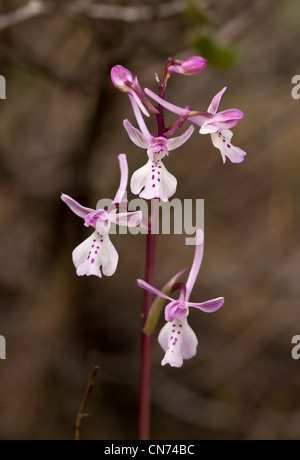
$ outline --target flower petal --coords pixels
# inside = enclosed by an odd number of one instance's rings
[[[218,132],[220,129],[219,123],[218,123],[214,120],[208,120],[210,121],[206,121],[201,127],[199,132],[204,135]]]
[[[133,83],[132,87],[136,94],[139,98],[141,103],[146,108],[152,112],[156,114],[158,113],[158,109],[151,103],[144,93],[138,81],[138,79],[136,76],[133,81]],[[150,115],[145,114],[148,116]]]
[[[230,130],[228,129],[232,128],[237,125],[238,121],[243,118],[244,114],[240,110],[236,109],[231,109],[224,111],[217,114],[210,120],[206,121],[200,128],[200,134],[210,134],[219,131]]]
[[[150,117],[150,115],[148,111],[144,105],[143,104],[139,96],[136,92],[135,90],[130,88],[128,91],[130,98],[132,101],[136,101],[135,102],[141,111],[145,116]]]
[[[80,217],[84,218],[86,215],[95,211],[94,209],[84,207],[81,205],[79,203],[69,196],[65,194],[61,194],[61,198],[63,202],[64,201],[74,213]]]
[[[185,114],[186,108],[182,108],[171,103],[161,98],[149,89],[145,89],[146,94],[156,101],[157,102],[162,106],[168,110],[180,116],[185,116]],[[187,120],[199,126],[201,126],[208,120],[209,120],[213,119],[213,115],[210,113],[203,111],[199,111],[195,112],[190,112],[190,114]]]
[[[123,123],[126,130],[132,142],[139,147],[144,149],[148,149],[150,147],[151,143],[151,138],[144,134],[133,126],[130,122],[130,121],[126,119]]]
[[[180,368],[183,364],[183,360],[192,358],[196,353],[198,342],[196,335],[189,325],[187,319],[179,321],[175,320],[175,321],[166,323],[166,324],[161,331],[158,338],[159,343],[165,352],[166,352],[161,364],[164,366],[165,364],[169,364],[173,367]]]
[[[152,91],[150,89],[146,88],[145,91],[146,94],[157,102],[164,107],[174,113],[178,115],[182,115],[182,114],[185,110],[185,109],[170,103],[167,101],[161,98],[156,94]]]
[[[228,122],[236,120],[236,121],[242,119],[244,116],[244,114],[241,110],[237,109],[227,109],[227,110],[220,112],[215,115],[214,120],[216,120],[221,123],[221,122],[225,122],[228,121]]]
[[[136,98],[129,94],[130,99],[133,110],[140,129],[143,134],[148,137],[152,137],[151,136],[148,129],[141,112],[140,105],[137,103]],[[149,113],[148,116],[150,116]]]
[[[143,216],[141,211],[132,211],[134,212],[119,213],[117,214],[113,213],[113,214],[108,217],[110,217],[110,221],[116,223],[117,225],[129,227],[135,227],[139,226],[142,220]]]
[[[232,131],[227,130],[220,132],[211,134],[212,142],[215,147],[219,149],[224,163],[226,162],[226,158],[227,156],[232,163],[239,163],[243,162],[245,155],[246,157],[246,152],[239,148],[234,146],[230,143],[232,136]]]
[[[175,149],[181,146],[186,142],[187,142],[193,133],[195,128],[191,125],[181,136],[170,139],[167,142],[167,147],[170,151]]]
[[[128,175],[129,175],[127,159],[126,154],[120,154],[118,157],[120,169],[120,176],[121,174],[119,188],[117,192],[113,201],[113,203],[121,203],[123,200],[127,190],[128,182]]]
[[[142,198],[149,199],[158,198],[165,202],[167,202],[170,197],[175,194],[177,186],[177,179],[169,173],[160,159],[152,159],[150,158],[146,165],[136,171],[131,178],[131,189],[132,193],[138,195]]]
[[[148,284],[148,283],[140,279],[138,279],[137,282],[138,286],[150,292],[155,295],[171,301],[174,302],[174,299],[171,298],[162,292]]]
[[[108,234],[101,237],[96,231],[73,251],[73,262],[77,270],[77,276],[87,276],[94,275],[101,278],[102,276],[100,269],[101,265],[104,276],[111,276],[115,273],[118,262],[118,254],[111,242]]]
[[[212,115],[207,112],[191,112],[193,113],[197,113],[197,115],[195,115],[189,116],[188,121],[189,121],[198,126],[201,127],[206,123],[208,122],[209,123],[213,121],[213,115]]]
[[[99,235],[102,236],[108,233],[110,229],[110,223],[109,218],[107,213],[105,213],[107,217],[107,219],[105,219],[105,216],[102,220],[101,216],[97,219],[96,224],[96,229]]]
[[[216,114],[218,110],[221,99],[223,95],[227,89],[227,87],[225,87],[216,95],[215,95],[208,109],[208,111],[209,113]]]
[[[162,310],[165,305],[165,300],[163,300],[158,296],[157,296],[150,308],[149,313],[147,317],[146,322],[144,329],[144,333],[147,335],[152,335],[154,332]],[[179,280],[181,276],[188,272],[190,268],[183,270],[175,275],[161,290],[159,296],[162,293],[167,296],[172,292],[173,287]],[[170,298],[166,299],[170,301]],[[152,290],[152,286],[151,287]]]
[[[117,252],[114,246],[111,242],[110,239],[109,234],[107,234],[103,236],[102,248],[101,246],[100,249],[100,263],[102,267],[102,269],[103,275],[108,276],[112,276],[116,271],[118,264],[119,257]]]
[[[196,234],[196,244],[194,258],[193,262],[188,279],[186,285],[186,301],[187,303],[189,299],[193,288],[197,279],[202,262],[203,257],[204,241],[204,234],[202,230],[201,229],[197,229]]]
[[[203,311],[207,313],[212,313],[220,309],[223,305],[225,301],[226,300],[222,297],[214,299],[201,303],[192,303],[188,302],[185,304],[189,307],[194,307]]]

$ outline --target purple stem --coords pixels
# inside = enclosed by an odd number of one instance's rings
[[[168,67],[173,64],[173,61],[170,57],[166,62],[164,67],[162,79],[160,83],[159,84],[159,96],[164,100],[167,84],[169,77]],[[161,105],[159,105],[158,110],[159,111],[157,115],[158,131],[158,136],[162,136],[165,130],[164,115],[164,107]]]
[[[150,440],[150,426],[151,404],[151,379],[152,357],[152,336],[145,335],[142,331],[141,373],[140,376],[140,399],[139,422],[139,440]],[[151,205],[151,216],[147,238],[146,270],[145,279],[148,284],[153,285],[154,272],[155,256],[156,234],[152,230],[156,224],[157,214],[157,204],[158,200],[152,200]],[[153,300],[153,295],[149,292],[145,290],[144,295],[143,324],[143,331]]]
[[[139,422],[139,440],[150,440],[151,398],[151,381],[152,359],[152,347],[153,337],[147,335],[142,332],[141,372],[140,379],[140,399]],[[149,228],[147,236],[146,271],[145,280],[148,284],[153,285],[154,275],[155,254],[157,213],[159,199],[155,199],[151,201],[151,215],[149,221]],[[159,96],[164,99],[167,84],[169,76],[168,69],[172,62],[169,58],[165,65],[162,80],[159,85]],[[144,297],[143,322],[143,331],[145,326],[147,319],[153,300],[153,294],[145,290]],[[164,109],[160,104],[157,112],[158,136],[162,136],[165,130],[164,113]]]

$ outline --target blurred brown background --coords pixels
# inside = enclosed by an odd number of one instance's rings
[[[167,167],[178,179],[177,198],[205,198],[205,258],[192,300],[202,301],[219,296],[227,298],[224,308],[213,316],[191,311],[190,322],[199,339],[198,355],[179,369],[159,366],[164,354],[154,338],[152,439],[300,439],[300,362],[291,360],[292,337],[300,332],[299,275],[300,261],[299,222],[299,144],[300,102],[291,98],[291,76],[300,73],[300,5],[298,0],[271,0],[135,1],[109,0],[104,5],[135,7],[117,20],[117,10],[91,9],[91,2],[71,0],[27,3],[21,0],[0,1],[0,72],[7,80],[7,101],[0,100],[0,217],[0,283],[1,289],[0,332],[7,340],[7,361],[0,361],[0,439],[73,439],[76,414],[93,366],[99,364],[100,371],[82,428],[82,439],[135,439],[137,435],[138,389],[142,292],[134,280],[144,275],[144,236],[112,236],[120,257],[119,269],[113,278],[76,277],[70,252],[91,233],[59,198],[63,191],[91,208],[100,198],[113,197],[119,178],[116,154],[126,151],[131,172],[145,163],[146,153],[131,144],[121,123],[125,117],[134,122],[129,100],[110,83],[110,67],[119,63],[131,69],[142,85],[156,90],[154,78],[168,56],[183,58],[202,53],[210,60],[206,71],[195,77],[172,76],[167,96],[172,102],[206,110],[214,94],[227,85],[221,109],[236,107],[246,112],[244,120],[234,129],[234,144],[249,152],[242,165],[222,164],[220,154],[211,144],[209,136],[194,135],[191,141],[167,159]],[[194,248],[185,246],[183,236],[161,236],[158,241],[159,256],[154,285],[161,287],[174,273],[191,264]],[[23,21],[25,13],[32,13],[36,7],[37,16]],[[10,13],[21,8],[19,17]],[[151,9],[138,9],[147,4]]]

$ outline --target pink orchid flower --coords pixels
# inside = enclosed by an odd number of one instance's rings
[[[74,250],[72,255],[74,264],[76,268],[78,276],[90,275],[94,275],[101,278],[102,274],[106,276],[112,276],[115,272],[117,268],[119,256],[109,237],[109,233],[111,222],[121,226],[134,227],[139,225],[142,219],[142,215],[141,211],[117,213],[117,209],[125,204],[124,197],[125,196],[128,182],[128,166],[125,153],[118,156],[121,174],[120,185],[112,204],[105,209],[93,209],[84,207],[68,195],[62,194],[61,198],[75,214],[84,219],[84,225],[88,227],[92,226],[95,230],[91,236],[82,243]],[[102,273],[100,269],[102,266]]]
[[[220,112],[218,110],[222,95],[223,95],[227,88],[226,87],[213,98],[207,112],[202,111],[196,112],[189,112],[188,119],[191,122],[200,127],[200,134],[210,134],[214,146],[219,149],[224,163],[226,162],[226,156],[233,163],[241,163],[244,159],[246,152],[239,148],[234,146],[231,142],[233,134],[230,129],[236,125],[240,119],[244,116],[243,112],[237,109],[230,109]],[[149,89],[145,89],[145,93],[161,105],[172,112],[182,116],[182,115],[186,109],[174,105],[161,98]]]
[[[139,147],[147,150],[148,158],[148,162],[134,173],[131,179],[131,189],[132,193],[138,195],[142,198],[149,199],[158,198],[165,202],[176,192],[177,184],[177,179],[171,174],[167,170],[162,161],[164,157],[169,155],[169,151],[173,150],[181,146],[190,138],[195,128],[191,125],[185,133],[178,137],[168,139],[162,136],[156,137],[151,135],[145,123],[138,105],[133,101],[131,101],[140,130],[136,129],[128,120],[124,120],[124,126],[131,140]]]
[[[209,313],[213,313],[222,307],[225,299],[221,297],[201,303],[193,303],[189,302],[190,295],[194,286],[201,266],[203,255],[204,238],[203,231],[198,228],[196,236],[196,243],[195,254],[193,264],[186,284],[181,283],[180,288],[180,295],[178,301],[171,298],[142,280],[137,280],[138,285],[142,288],[154,294],[170,301],[165,309],[165,318],[167,322],[159,334],[158,340],[165,353],[165,355],[162,361],[161,365],[169,364],[173,367],[182,367],[183,361],[194,357],[196,353],[198,342],[196,335],[189,325],[187,319],[190,307]]]

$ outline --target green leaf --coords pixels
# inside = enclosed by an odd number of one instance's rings
[[[152,335],[155,330],[160,316],[163,309],[168,301],[158,296],[154,301],[150,309],[144,328],[143,332],[147,335]],[[181,276],[188,272],[191,269],[189,268],[180,272],[171,279],[161,290],[165,295],[169,296],[172,294],[174,285],[177,283]]]
[[[223,68],[227,68],[234,67],[238,65],[240,61],[240,57],[237,52],[232,46],[219,43],[210,35],[206,33],[201,32],[194,40],[194,45],[201,56],[205,58],[212,65],[216,67]]]

